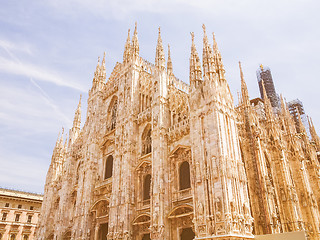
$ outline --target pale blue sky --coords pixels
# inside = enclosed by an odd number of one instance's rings
[[[87,93],[91,85],[97,59],[106,50],[106,68],[109,75],[117,60],[121,61],[128,28],[134,29],[134,22],[138,21],[138,36],[140,44],[140,55],[149,61],[154,63],[158,27],[161,26],[162,37],[165,48],[170,44],[175,76],[188,83],[190,44],[190,32],[194,31],[198,52],[202,54],[202,23],[206,24],[208,33],[214,32],[224,61],[228,81],[236,101],[236,94],[240,87],[238,60],[242,61],[244,73],[251,98],[259,96],[256,74],[256,70],[261,63],[271,68],[277,92],[282,94],[288,100],[299,98],[304,104],[306,112],[312,117],[317,128],[320,126],[320,114],[318,110],[319,95],[320,35],[320,4],[315,0],[200,0],[196,1],[182,0],[119,0],[115,1],[97,0],[49,0],[45,1],[31,0],[0,0],[0,155],[0,186],[36,192],[43,192],[45,176],[50,163],[52,151],[58,134],[62,126],[69,130],[80,94],[84,95],[82,103],[84,119],[86,109]]]

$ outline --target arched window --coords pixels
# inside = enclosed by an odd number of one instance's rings
[[[149,124],[145,129],[142,135],[142,155],[144,155],[150,153],[152,149],[152,145],[151,132],[151,128]]]
[[[105,168],[105,179],[107,179],[111,177],[112,177],[113,165],[113,156],[111,155],[107,158]]]
[[[143,188],[143,200],[148,200],[150,199],[150,195],[151,179],[151,175],[149,174],[144,177]]]
[[[16,234],[11,234],[10,239],[11,240],[16,240]]]
[[[190,180],[190,167],[188,162],[186,161],[185,161],[180,165],[179,172],[179,189],[182,190],[186,189],[191,187]]]

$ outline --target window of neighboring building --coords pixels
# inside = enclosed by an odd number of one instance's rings
[[[32,215],[28,215],[27,223],[31,223],[32,219]]]
[[[5,207],[9,207],[10,205],[11,204],[7,203],[6,202]]]
[[[22,207],[23,206],[19,204],[18,207],[18,209],[21,209]]]
[[[6,221],[7,216],[7,212],[4,212],[2,216],[2,221]]]
[[[20,218],[20,214],[16,214],[15,219],[16,222],[19,222]]]
[[[34,207],[32,206],[30,206],[30,210],[34,210]]]
[[[0,233],[0,239],[2,239],[2,233]]]
[[[109,156],[108,157],[106,161],[105,170],[105,178],[103,179],[107,179],[111,177],[112,177],[113,165],[113,156],[111,155]]]
[[[151,179],[151,175],[149,174],[145,176],[143,186],[143,200],[148,200],[150,199],[150,195]]]
[[[16,238],[16,234],[11,234],[10,239],[11,240],[15,240]]]
[[[179,174],[179,189],[182,190],[186,189],[191,187],[190,180],[190,167],[188,162],[186,161],[185,161],[180,165]]]

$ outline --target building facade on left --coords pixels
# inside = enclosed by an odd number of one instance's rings
[[[8,189],[0,188],[0,240],[31,240],[35,239],[35,234],[40,212],[41,207],[43,199],[43,195],[32,193]]]

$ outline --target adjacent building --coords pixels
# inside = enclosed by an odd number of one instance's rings
[[[0,188],[0,240],[31,240],[35,239],[36,227],[38,222],[43,196],[38,194],[31,193],[8,189]]]
[[[299,231],[305,233],[309,240],[319,239],[320,169],[317,153],[320,148],[320,140],[312,124],[312,143],[308,138],[304,129],[297,133],[294,121],[283,101],[276,115],[273,110],[271,99],[276,107],[278,103],[273,85],[261,85],[264,98],[250,100],[243,73],[241,69],[241,103],[235,107],[225,74],[223,62],[215,38],[211,45],[204,27],[202,60],[200,58],[195,45],[193,32],[191,36],[190,72],[189,85],[175,77],[170,52],[166,61],[161,35],[159,31],[154,64],[140,58],[137,26],[132,37],[129,31],[122,60],[116,64],[107,81],[106,75],[105,56],[98,62],[89,94],[85,124],[81,127],[81,98],[76,110],[73,125],[66,140],[62,133],[56,143],[47,175],[37,239],[42,240],[64,239],[109,240],[189,240],[193,239],[228,240],[252,239],[256,235],[274,234]],[[261,78],[271,71],[261,68]],[[269,97],[266,88],[274,93]]]
[[[257,77],[259,86],[260,94],[261,98],[264,100],[265,98],[262,85],[263,83],[266,93],[267,96],[270,100],[271,104],[273,108],[279,109],[280,105],[279,97],[277,93],[276,92],[274,84],[272,77],[271,71],[269,67],[266,67],[261,64],[259,69],[257,71]]]
[[[303,104],[298,98],[287,103],[288,105],[289,111],[291,115],[292,115],[295,122],[296,126],[298,132],[301,132],[301,130],[299,126],[299,117],[300,117],[303,124],[306,129],[308,136],[311,137],[308,120],[307,118],[307,114],[306,114],[304,109]]]

